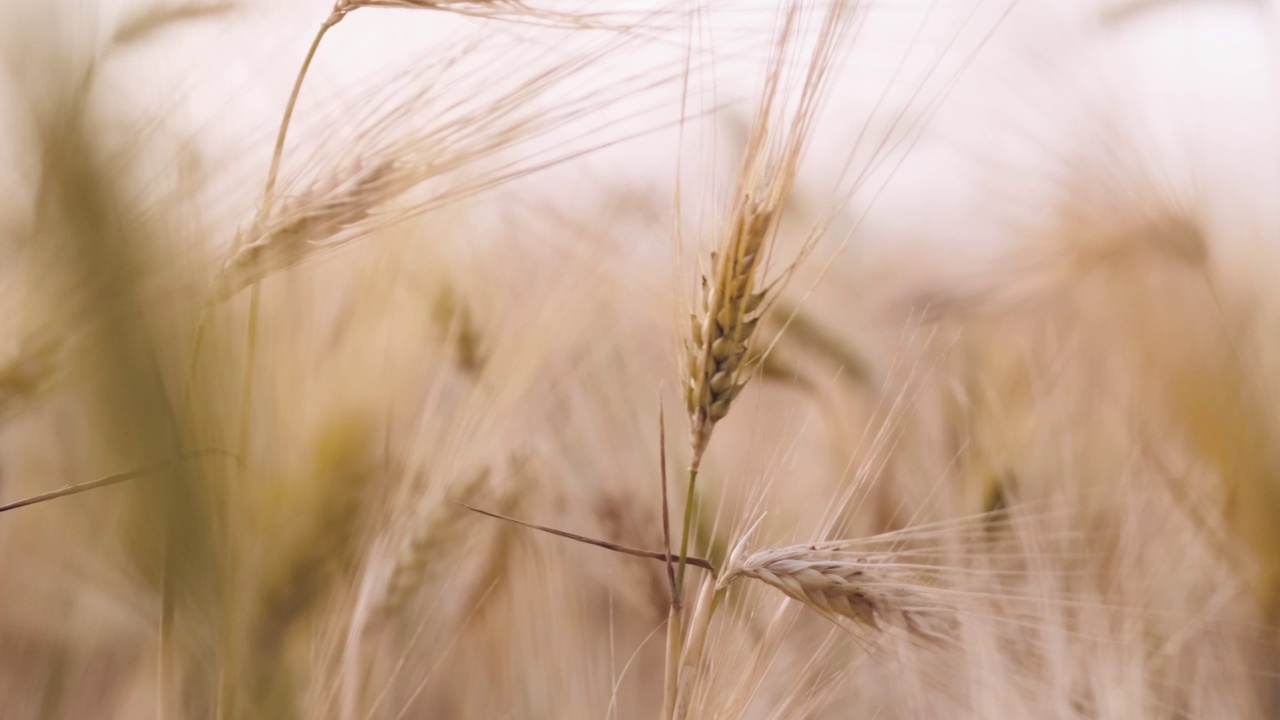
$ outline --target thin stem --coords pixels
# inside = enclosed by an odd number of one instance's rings
[[[678,699],[675,707],[674,720],[683,720],[687,715],[692,701],[693,687],[701,660],[712,617],[723,596],[723,590],[717,590],[717,583],[714,578],[706,577],[696,602],[693,617],[689,626],[689,637],[680,659]]]
[[[256,283],[252,287],[249,301],[244,370],[241,400],[241,418],[238,441],[237,452],[241,461],[240,465],[242,472],[247,468],[250,427],[251,406],[254,388],[254,376],[260,307],[260,288]]]
[[[239,458],[237,478],[242,485],[248,473],[249,449],[251,438],[253,397],[261,298],[260,284],[256,278],[251,282],[248,312],[237,452]],[[310,45],[295,79],[282,117],[264,186],[259,213],[266,213],[271,204],[278,177],[288,131],[303,83],[321,42],[329,29],[344,17],[345,13],[333,12],[322,24]],[[185,402],[189,403],[189,397],[209,316],[208,311],[201,316],[196,332]],[[231,539],[236,536],[231,524],[236,514],[229,511],[226,515],[226,536],[228,540],[228,553],[227,582],[233,594],[237,574],[231,561]],[[224,701],[230,699],[231,679],[225,671],[219,698]],[[227,702],[220,703],[219,715],[227,709]],[[232,648],[223,648],[229,654]]]
[[[680,607],[673,602],[669,609],[666,642],[663,713],[664,720],[673,720],[675,716],[679,684],[680,659],[682,651],[682,620]]]
[[[307,52],[296,78],[286,105],[277,137],[264,189],[263,200],[264,209],[274,192],[289,126],[303,83],[320,44],[327,31],[345,17],[345,13],[334,12],[322,24]]]
[[[684,513],[683,518],[681,543],[679,555],[680,559],[676,574],[676,591],[678,597],[682,596],[685,568],[685,559],[688,553],[689,541],[692,532],[696,491],[696,484],[700,462],[700,457],[695,456],[689,468],[689,480],[687,488]]]
[[[251,288],[247,321],[244,372],[241,400],[241,411],[237,451],[240,461],[237,465],[236,477],[241,488],[247,485],[253,392],[256,366],[256,353],[260,306],[260,286],[255,282]],[[228,632],[224,632],[222,637],[224,658],[220,667],[221,671],[218,720],[222,720],[235,708],[234,685],[237,680],[236,673],[229,671],[229,664],[233,670],[239,659],[234,637]],[[238,514],[231,510],[231,495],[237,491],[233,485],[228,491],[228,506],[224,521],[224,529],[227,545],[227,570],[226,580],[230,593],[236,593],[237,574],[235,569],[233,544],[237,534],[233,523]],[[234,605],[229,602],[224,608],[228,628],[235,625]]]
[[[309,48],[293,84],[281,121],[264,187],[260,212],[265,212],[271,202],[277,182],[288,130],[303,83],[321,42],[329,29],[345,17],[345,13],[334,12],[322,23]],[[252,401],[254,372],[259,312],[261,303],[259,282],[255,279],[251,284],[246,344],[246,354],[242,397],[238,452],[244,464],[248,459],[247,448],[250,429],[250,408]]]
[[[670,517],[668,495],[668,483],[665,444],[665,418],[662,406],[660,401],[659,408],[659,446],[662,521],[664,546],[663,550],[670,558],[671,550]],[[681,604],[678,589],[676,582],[675,570],[672,562],[668,561],[666,567],[673,609],[678,613]]]
[[[65,486],[59,489],[0,505],[0,513],[116,484],[139,478],[172,466],[174,461],[167,460],[150,464],[128,471],[77,484]],[[204,450],[181,453],[181,457],[200,457],[227,453],[214,450]]]
[[[244,483],[248,470],[249,452],[257,345],[261,299],[260,283],[256,277],[251,283],[246,332],[246,342],[237,451],[241,460],[238,474],[240,482]],[[282,117],[268,171],[259,212],[267,212],[273,200],[288,131],[303,83],[321,42],[329,29],[344,17],[345,13],[333,12],[321,25],[308,49],[293,85]],[[224,673],[224,683],[219,697],[224,700],[230,699],[231,679]],[[227,512],[227,538],[235,537],[231,523],[235,513]],[[234,591],[235,569],[229,565],[227,581]],[[224,702],[219,710],[225,711],[228,704]],[[192,362],[193,368],[197,360],[194,356]],[[234,648],[226,648],[229,653]]]
[[[670,595],[670,605],[667,625],[663,717],[669,720],[673,717],[677,698],[682,632],[682,606],[680,592],[673,563],[669,561],[666,564]],[[665,421],[660,402],[659,424],[660,436],[660,470],[664,551],[670,558],[671,550],[670,516],[668,497],[668,483],[665,447]]]
[[[701,452],[696,452],[691,462],[683,517],[681,541],[678,566],[675,574],[672,606],[668,621],[666,653],[667,652],[664,682],[664,719],[673,720],[676,716],[677,708],[676,703],[680,691],[681,657],[683,642],[683,621],[681,610],[684,577],[694,514],[696,483],[701,457]]]

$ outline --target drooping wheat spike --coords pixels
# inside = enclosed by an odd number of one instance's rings
[[[727,569],[720,581],[722,586],[736,577],[750,577],[771,586],[832,620],[847,619],[876,630],[882,630],[882,621],[922,639],[945,641],[952,636],[954,618],[927,574],[916,566],[897,563],[891,552],[858,553],[828,549],[830,544],[809,544],[758,551],[738,560]]]
[[[389,158],[363,167],[358,165],[348,172],[337,174],[315,185],[303,194],[285,199],[259,217],[236,244],[237,249],[224,263],[217,286],[218,297],[225,299],[272,272],[294,265],[345,231],[370,217],[378,206],[397,196],[409,184],[402,164]]]
[[[215,285],[215,300],[223,301],[273,273],[298,264],[387,225],[426,213],[573,156],[585,144],[609,141],[610,127],[593,123],[572,144],[554,136],[567,124],[583,122],[598,108],[655,92],[678,76],[670,70],[655,76],[641,72],[603,87],[598,80],[571,84],[605,59],[639,42],[621,31],[551,59],[532,42],[502,48],[508,55],[526,51],[530,60],[514,73],[504,65],[475,63],[474,57],[489,42],[482,33],[466,34],[443,46],[416,70],[367,92],[361,105],[374,111],[345,118],[333,131],[342,141],[329,141],[336,154],[320,154],[282,171],[284,142],[302,78],[324,32],[335,27],[345,14],[361,7],[384,7],[366,3],[340,2],[318,33],[286,108],[261,203],[248,227],[238,234]],[[474,89],[461,99],[438,90],[460,82]],[[503,157],[519,147],[520,157]],[[423,87],[423,74],[432,77]]]

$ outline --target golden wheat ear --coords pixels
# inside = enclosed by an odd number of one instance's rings
[[[687,382],[685,397],[691,427],[692,465],[696,470],[717,422],[725,418],[757,361],[748,361],[759,322],[775,300],[777,290],[790,277],[799,262],[811,251],[816,238],[810,238],[791,262],[770,282],[764,279],[781,217],[791,198],[801,159],[807,148],[814,120],[826,91],[834,55],[854,15],[851,3],[836,2],[826,11],[818,39],[811,51],[799,95],[792,107],[784,96],[783,82],[793,61],[802,7],[793,3],[782,17],[766,77],[761,102],[746,140],[742,165],[725,224],[711,254],[710,274],[701,276],[700,311],[691,317],[691,334],[687,341]]]
[[[952,623],[944,608],[937,603],[926,584],[897,578],[885,570],[891,565],[816,550],[811,546],[804,545],[759,551],[745,558],[735,570],[736,575],[761,581],[833,620],[844,618],[876,630],[882,630],[881,620],[922,639],[941,641],[950,640]]]

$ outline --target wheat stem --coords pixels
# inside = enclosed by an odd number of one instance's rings
[[[275,190],[289,126],[304,81],[321,42],[329,29],[342,19],[345,14],[333,13],[321,25],[304,58],[289,95],[278,132],[263,192],[262,211],[266,211],[270,204]],[[255,279],[251,285],[246,343],[246,353],[243,382],[238,451],[243,464],[248,462],[247,448],[250,430],[250,414],[253,391],[253,380],[261,299],[259,282]]]
[[[248,311],[237,452],[240,458],[237,475],[240,483],[245,483],[248,471],[249,445],[251,438],[251,423],[261,298],[260,283],[255,279],[251,284]],[[263,191],[260,212],[268,212],[277,182],[288,130],[303,83],[320,44],[329,28],[342,19],[342,14],[332,13],[323,23],[313,39],[293,84],[278,131]],[[220,715],[234,699],[232,685],[224,673],[219,705]],[[237,513],[227,512],[227,538],[234,537],[232,522]],[[235,577],[234,567],[228,567],[226,581],[234,593]],[[202,339],[203,323],[197,330],[197,344]],[[198,360],[193,355],[192,368]]]
[[[143,477],[147,475],[171,467],[175,460],[163,460],[128,471],[107,476],[94,480],[72,485],[67,485],[62,488],[8,503],[0,506],[0,513],[61,498]],[[180,458],[196,458],[214,455],[229,455],[223,451],[213,450],[198,450],[179,453]]]
[[[679,686],[679,672],[683,638],[680,606],[673,602],[669,609],[666,643],[663,710],[662,719],[667,720],[674,720]]]
[[[664,717],[670,720],[675,717],[677,696],[679,691],[680,659],[683,640],[683,620],[681,611],[684,577],[694,516],[696,484],[700,454],[696,454],[690,468],[683,517],[678,566],[675,573],[672,606],[668,619],[666,672],[664,682]]]
[[[309,48],[297,75],[285,108],[275,145],[264,189],[264,208],[274,192],[289,126],[303,83],[320,44],[327,32],[344,17],[346,13],[332,13],[321,25]]]
[[[694,463],[690,467],[682,525],[682,532],[679,556],[680,560],[676,572],[676,590],[677,598],[682,597],[684,576],[686,564],[685,560],[689,551],[689,541],[692,531],[696,493],[696,483],[698,475],[698,466],[700,458],[695,457]]]
[[[689,625],[688,639],[680,659],[680,670],[678,674],[678,690],[674,718],[678,720],[687,717],[692,698],[693,685],[702,656],[712,617],[722,597],[716,578],[709,576],[705,578],[696,603],[694,614]]]

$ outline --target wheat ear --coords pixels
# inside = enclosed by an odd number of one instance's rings
[[[455,546],[462,526],[472,520],[469,516],[442,496],[428,497],[412,521],[409,530],[394,555],[394,560],[384,582],[371,603],[370,619],[375,620],[392,616],[402,608],[428,580],[433,559],[438,560],[450,547]],[[486,467],[469,476],[451,491],[453,496],[464,501],[470,501],[483,494],[491,485],[492,468]]]
[[[881,631],[883,622],[923,639],[942,641],[951,637],[954,617],[924,572],[917,567],[896,563],[892,552],[858,553],[825,549],[826,545],[798,545],[755,552],[732,562],[720,578],[722,587],[739,576],[756,579],[778,590],[834,621],[845,619]]]
[[[782,210],[791,196],[801,156],[806,148],[836,50],[852,16],[852,4],[838,0],[827,9],[818,39],[811,52],[799,97],[789,117],[778,110],[782,80],[791,61],[801,6],[793,4],[784,15],[768,70],[762,96],[748,139],[735,195],[717,246],[711,257],[712,275],[702,277],[701,315],[693,314],[687,348],[685,399],[690,421],[691,452],[681,556],[688,555],[687,541],[698,470],[716,424],[726,417],[757,359],[749,362],[752,339],[761,315],[769,309],[776,283],[765,283],[761,277]],[[804,257],[812,246],[809,240],[790,267]],[[683,565],[677,571],[677,586],[683,585]],[[788,269],[778,279],[787,278]]]
[[[396,160],[384,160],[365,166],[358,165],[316,184],[305,193],[282,202],[270,213],[262,213],[236,243],[236,251],[224,262],[215,291],[221,300],[227,299],[271,273],[296,264],[341,232],[369,218],[375,209],[404,190],[407,184]]]

